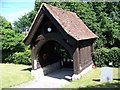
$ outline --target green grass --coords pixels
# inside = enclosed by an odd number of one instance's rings
[[[100,81],[100,68],[95,68],[97,69],[94,69],[90,71],[86,74],[79,80],[73,81],[69,84],[65,85],[64,88],[72,88],[70,89],[75,88],[118,88],[119,87],[120,89],[120,80],[118,78],[118,68],[114,68],[113,71],[113,81],[108,83],[103,82],[105,83],[101,82]]]
[[[1,75],[0,79],[1,85],[0,84],[0,89],[3,88],[8,88],[13,87],[20,84],[27,82],[34,79],[31,75],[30,71],[31,67],[32,66],[23,65],[9,64],[0,64],[0,77]]]
[[[0,88],[0,89],[3,88],[7,88],[14,87],[20,84],[22,84],[34,79],[31,75],[30,71],[31,67],[32,66],[23,65],[7,64],[0,64],[0,82],[2,81]],[[90,71],[86,74],[79,80],[75,81],[73,81],[69,84],[64,86],[63,88],[115,88],[119,87],[120,89],[120,80],[118,80],[118,68],[114,68],[113,71],[113,81],[109,83],[101,83],[100,80],[100,68],[95,68],[97,69],[94,69]]]

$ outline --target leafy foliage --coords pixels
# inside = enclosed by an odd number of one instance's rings
[[[34,10],[24,15],[20,18],[19,19],[19,20],[14,22],[14,30],[19,33],[22,33],[28,31],[29,28],[36,14],[36,10],[35,12]]]
[[[30,50],[27,49],[23,52],[16,52],[8,57],[9,58],[5,58],[5,62],[13,63],[18,64],[19,64],[31,65],[31,56],[30,52],[31,54]]]
[[[10,63],[19,63],[26,64],[30,64],[30,59],[31,61],[30,56],[30,50],[29,52],[28,47],[25,51],[25,46],[22,41],[25,36],[26,35],[17,33],[13,30],[12,31],[12,26],[8,26],[12,24],[8,23],[10,22],[6,22],[8,21],[0,16],[2,18],[2,22],[0,27],[0,31],[2,35],[2,42],[0,42],[0,46],[2,46],[2,62],[7,63],[7,62]]]
[[[20,35],[22,34],[15,33],[15,31],[8,29],[2,29],[0,30],[2,33],[2,49],[3,57],[3,61],[4,63],[4,59],[9,56],[9,55],[14,53],[18,51],[18,52],[23,51],[24,51],[25,46],[22,42],[22,40],[25,35]]]
[[[3,39],[2,37],[3,45],[3,50],[16,51],[16,50],[20,51],[25,49],[22,48],[24,48],[24,44],[21,42],[24,36],[25,35],[17,34],[12,30],[8,29],[5,30],[0,30],[2,31]],[[18,50],[18,49],[19,49],[20,50]]]
[[[68,10],[76,13],[84,22],[98,37],[95,43],[95,48],[107,47],[110,48],[114,46],[116,47],[120,47],[119,42],[120,44],[120,24],[119,26],[120,22],[120,3],[116,2],[111,3],[109,2],[86,2],[88,3],[82,2],[45,2],[48,4],[52,4],[50,5],[56,6],[65,10]],[[37,12],[41,4],[41,2],[37,2],[37,0],[36,0],[35,4],[35,8],[34,8]]]
[[[109,56],[109,61],[112,61],[113,62],[113,66],[118,67],[120,67],[120,48],[118,48],[114,47],[110,49]]]
[[[120,65],[120,49],[116,47],[114,47],[110,49],[104,48],[96,49],[93,54],[93,59],[97,66],[103,67],[101,66],[107,66],[105,65],[109,66],[109,63],[112,63],[112,66],[115,67],[119,67]]]
[[[94,48],[95,46],[94,56],[94,60],[97,64],[99,66],[103,66],[106,64],[103,62],[113,62],[113,66],[119,66],[120,56],[119,52],[120,52],[120,29],[120,3],[118,2],[77,2],[45,2],[48,4],[61,8],[65,10],[71,11],[76,13],[83,21],[98,37],[95,43]],[[19,63],[24,61],[16,61],[17,59],[22,60],[19,58],[23,57],[25,61],[26,60],[25,56],[24,57],[23,53],[25,54],[25,47],[22,42],[21,42],[24,36],[24,34],[19,34],[17,33],[22,33],[27,31],[29,28],[40,6],[42,2],[37,2],[37,0],[36,0],[34,10],[22,16],[19,20],[14,22],[14,32],[10,23],[2,17],[0,17],[0,22],[3,22],[1,23],[0,24],[0,31],[2,32],[3,36],[2,40],[3,42],[3,57],[5,56],[10,58],[9,55],[11,55],[11,57],[15,63]],[[2,47],[0,42],[0,48]],[[31,54],[28,54],[28,58],[29,56]],[[114,47],[116,48],[111,48]],[[11,60],[12,62],[12,59]]]
[[[95,48],[107,47],[110,48],[114,46],[116,47],[120,47],[119,43],[120,43],[120,10],[120,3],[116,2],[111,3],[109,2],[86,2],[88,3],[82,2],[45,2],[45,3],[61,8],[65,10],[71,11],[76,13],[84,22],[98,37],[95,43]],[[34,18],[36,13],[40,7],[40,4],[41,6],[42,2],[37,2],[37,0],[35,2],[35,4],[34,11],[32,11],[27,14],[18,19],[20,20],[14,23],[15,27],[15,30],[21,33],[21,32],[25,32],[30,26]]]
[[[104,47],[108,47],[110,48],[114,46],[119,47],[120,39],[120,24],[119,26],[120,22],[120,14],[119,16],[120,12],[120,8],[119,7],[120,3],[116,2],[115,3],[105,2],[101,2],[97,3],[94,2],[90,3],[90,4],[94,10],[94,11],[96,14],[96,18],[98,25],[97,30],[96,28],[96,32],[99,37],[99,38],[103,37],[103,45]],[[99,48],[98,46],[97,48]]]
[[[4,27],[6,29],[12,29],[12,27],[11,23],[6,20],[6,19],[1,16],[0,17],[0,28]]]

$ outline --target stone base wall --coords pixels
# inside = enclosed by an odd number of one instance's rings
[[[58,63],[54,63],[50,65],[43,67],[43,69],[44,75],[45,75],[52,72],[57,70],[61,68],[60,63],[61,62],[56,62]]]
[[[31,70],[31,73],[34,78],[35,76],[35,79],[39,79],[40,77],[44,76],[43,70],[44,69],[40,68],[36,70]]]
[[[38,79],[43,76],[47,74],[60,69],[61,68],[60,63],[61,62],[58,62],[44,67],[42,68],[36,69],[38,70],[33,70],[31,71],[32,75],[33,76],[37,79]],[[74,75],[70,78],[73,80],[78,80],[85,74],[89,71],[92,70],[92,65],[94,64],[89,65],[87,68],[86,68],[79,74],[72,74]]]
[[[89,65],[87,68],[86,68],[79,74],[74,74],[73,73],[72,80],[78,80],[85,74],[89,71],[92,70],[92,65],[94,64]]]
[[[33,76],[37,79],[40,78],[40,77],[52,72],[57,70],[61,68],[60,63],[61,62],[57,62],[55,63],[54,63],[50,65],[46,66],[42,68],[40,68],[36,70],[32,70],[31,72],[32,76]]]

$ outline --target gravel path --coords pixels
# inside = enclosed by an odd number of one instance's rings
[[[64,68],[62,69],[61,69],[47,75],[48,76],[43,76],[38,79],[39,80],[34,80],[24,84],[20,85],[14,88],[61,88],[63,85],[71,83],[70,82],[67,78],[66,80],[66,76],[67,76],[71,77],[73,73],[72,69],[68,69]]]

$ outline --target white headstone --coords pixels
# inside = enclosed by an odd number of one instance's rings
[[[101,72],[100,81],[103,82],[111,82],[113,79],[113,68],[109,67],[103,67],[101,68]]]

